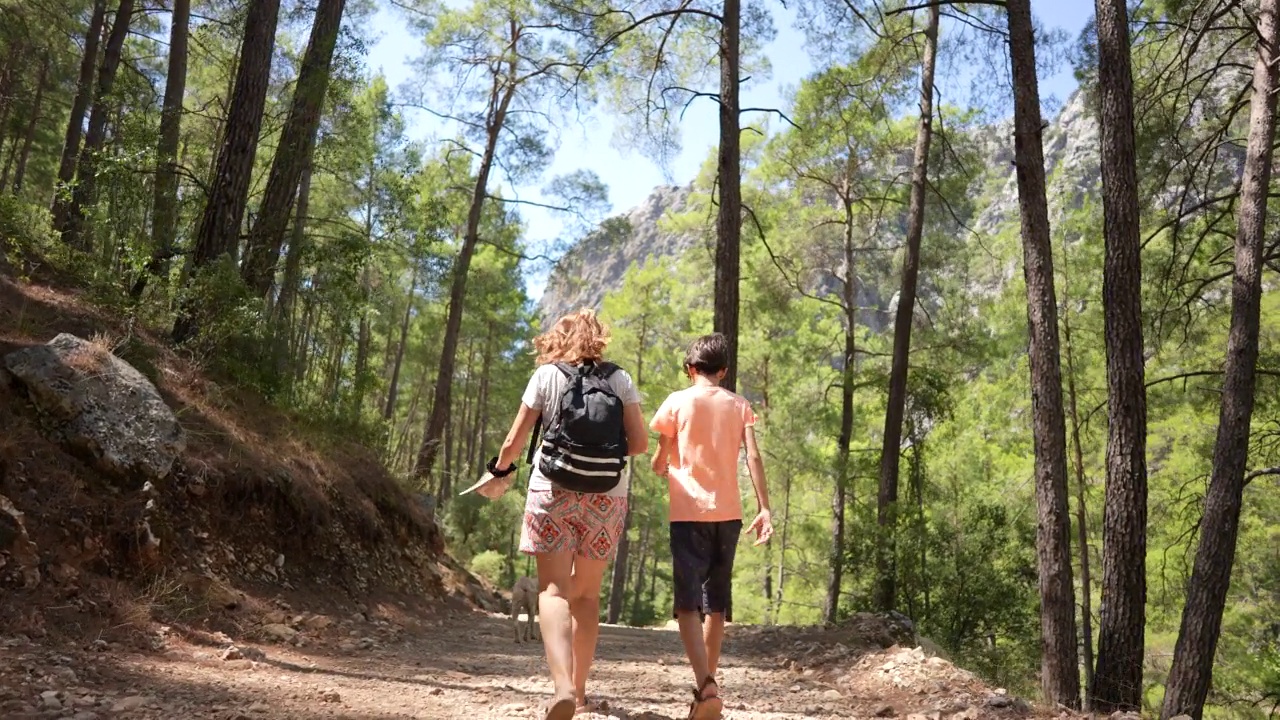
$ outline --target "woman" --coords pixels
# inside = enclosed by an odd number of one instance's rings
[[[571,492],[547,479],[539,469],[536,456],[531,470],[520,549],[536,558],[539,589],[539,620],[555,694],[545,720],[565,720],[593,708],[586,695],[586,681],[592,663],[599,631],[599,592],[604,571],[615,554],[627,511],[628,488],[625,473],[615,487],[604,493]],[[539,419],[544,429],[554,426],[560,411],[560,400],[571,382],[556,363],[564,363],[580,368],[585,364],[601,364],[610,336],[593,311],[586,309],[560,318],[552,328],[534,340],[539,366],[528,383],[520,408],[497,458],[492,462],[495,478],[476,491],[493,500],[510,488],[515,462]],[[630,376],[619,368],[606,377],[608,385],[623,404],[622,418],[628,456],[640,455],[648,450],[648,434],[639,403],[639,394]]]

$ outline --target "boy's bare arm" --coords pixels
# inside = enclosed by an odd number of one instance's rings
[[[759,509],[758,513],[747,530],[756,532],[757,539],[753,544],[758,546],[768,542],[773,533],[773,528],[767,487],[762,458],[752,427],[748,426],[744,432],[744,440],[747,452],[747,462]]]
[[[658,444],[658,448],[653,454],[651,458],[651,467],[655,474],[662,476],[666,476],[668,472],[670,444],[673,439],[663,435],[659,435]]]
[[[744,433],[747,456],[748,469],[755,492],[759,511],[770,511],[769,498],[762,457],[755,437],[753,427],[746,427]]]

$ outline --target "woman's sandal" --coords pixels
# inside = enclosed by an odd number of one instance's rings
[[[576,701],[572,698],[563,698],[558,700],[553,700],[548,707],[544,716],[544,720],[571,720],[576,712]]]
[[[693,692],[695,701],[691,704],[688,720],[721,720],[723,711],[723,702],[719,695],[719,687],[714,678],[708,676],[700,688],[695,688]],[[706,697],[705,692],[708,686],[716,686],[717,692],[716,696]]]

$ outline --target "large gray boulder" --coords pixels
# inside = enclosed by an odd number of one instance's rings
[[[103,471],[125,480],[160,480],[168,475],[176,458],[185,448],[185,434],[176,418],[153,384],[142,373],[101,346],[64,332],[45,345],[28,347],[4,356],[4,366],[25,389],[35,406],[49,418],[54,435]]]

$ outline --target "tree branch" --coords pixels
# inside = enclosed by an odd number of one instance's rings
[[[1243,483],[1246,487],[1255,479],[1265,476],[1280,476],[1280,466],[1265,468],[1251,472],[1245,476]]]

